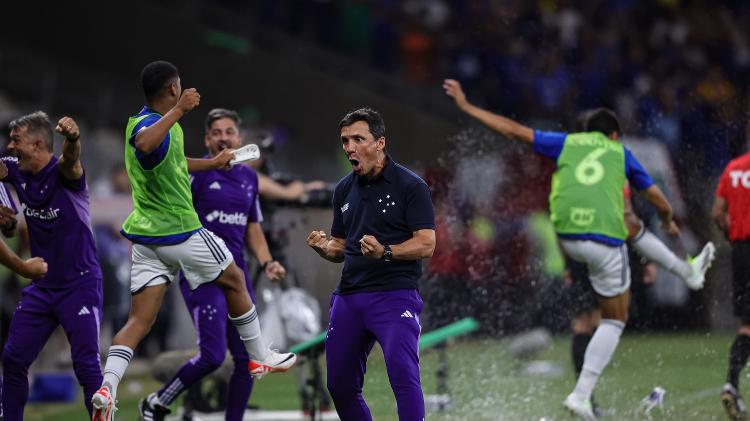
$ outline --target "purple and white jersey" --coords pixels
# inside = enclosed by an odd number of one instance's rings
[[[4,183],[0,183],[0,205],[8,207],[12,209],[17,215],[18,210],[14,201],[10,193]]]
[[[252,169],[244,165],[237,165],[228,170],[213,170],[191,173],[191,186],[194,207],[203,226],[223,239],[233,256],[235,261],[241,268],[245,267],[243,256],[244,242],[248,223],[255,223],[263,221],[259,203],[258,174]]]
[[[29,231],[31,256],[42,257],[48,264],[48,273],[33,283],[46,288],[66,288],[100,281],[102,276],[97,257],[97,252],[91,227],[89,207],[89,197],[85,176],[78,180],[67,180],[58,169],[58,159],[53,156],[51,160],[39,173],[35,174],[19,170],[17,158],[3,156],[2,160],[8,168],[8,175],[3,181],[11,183],[16,190]]]

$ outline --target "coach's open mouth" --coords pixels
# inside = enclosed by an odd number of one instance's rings
[[[352,165],[352,169],[357,172],[360,168],[360,164],[358,160],[354,159],[349,159],[350,164]]]

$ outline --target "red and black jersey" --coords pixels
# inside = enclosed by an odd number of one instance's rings
[[[746,153],[733,160],[727,165],[719,180],[716,195],[726,201],[729,218],[729,239],[732,241],[750,240],[750,153]]]

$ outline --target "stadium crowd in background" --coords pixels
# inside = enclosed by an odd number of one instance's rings
[[[223,0],[220,6],[248,14],[264,25],[304,39],[424,90],[437,90],[444,76],[455,76],[476,104],[546,130],[569,131],[578,111],[604,105],[615,109],[628,139],[624,140],[675,206],[675,216],[684,232],[680,255],[697,251],[695,236],[708,239],[707,215],[714,181],[729,160],[745,149],[750,90],[744,82],[750,75],[750,4],[730,0],[721,8],[700,2],[676,1],[639,2],[631,0],[538,2],[474,2],[466,0],[381,0],[348,2],[301,0],[286,2],[267,0],[244,2]],[[555,166],[514,146],[501,146],[486,132],[473,127],[460,133],[467,141],[439,161],[426,163],[421,173],[433,191],[437,245],[422,282],[426,306],[422,321],[427,330],[471,314],[481,321],[484,334],[505,335],[540,325],[559,331],[565,330],[572,314],[561,312],[564,304],[556,300],[567,276],[546,212],[550,176]],[[638,259],[632,259],[634,296],[629,327],[673,329],[707,325],[706,317],[685,317],[691,298],[683,285],[653,286],[652,272]],[[105,283],[103,324],[116,331],[128,320],[130,244],[106,221],[93,226]],[[130,187],[123,167],[121,127],[91,126],[84,120],[78,123],[98,141],[82,152],[93,199],[130,198]],[[271,183],[275,177],[268,177],[267,206],[307,203],[313,191],[324,191],[323,202],[330,202],[324,182]],[[16,118],[27,104],[7,104],[0,91],[1,119]],[[302,140],[302,134],[286,132],[282,124],[273,129],[278,145]],[[165,333],[177,322],[166,317],[171,311],[167,304],[154,329]],[[641,203],[634,203],[638,215],[653,229],[657,218]],[[153,350],[142,355],[151,356],[168,348],[165,334],[153,335]],[[731,357],[729,383],[735,388],[739,362],[745,358]],[[26,224],[21,224],[19,255],[25,256]],[[271,236],[268,241],[287,245],[300,239]],[[254,121],[249,128],[253,132],[265,123]],[[659,156],[652,165],[641,157]],[[733,354],[747,354],[741,343]],[[13,287],[2,281],[0,288]]]
[[[665,144],[679,168],[684,186],[708,176],[717,176],[729,159],[744,149],[747,124],[743,117],[749,108],[747,78],[750,73],[749,3],[738,1],[723,2],[724,8],[711,3],[682,1],[637,2],[629,0],[540,2],[521,1],[477,2],[465,0],[326,2],[299,0],[293,5],[267,0],[247,4],[232,3],[233,9],[253,8],[258,22],[283,29],[294,36],[310,39],[329,49],[353,57],[388,74],[397,74],[410,83],[432,89],[448,74],[461,81],[467,93],[478,105],[551,129],[561,129],[560,115],[572,122],[578,111],[599,106],[612,107],[621,118],[624,130],[632,136],[651,137]],[[689,204],[708,213],[706,201],[689,196]]]

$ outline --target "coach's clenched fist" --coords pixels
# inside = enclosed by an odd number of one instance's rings
[[[307,244],[316,251],[319,255],[325,255],[328,239],[326,233],[323,231],[319,231],[315,230],[310,233],[307,239]]]
[[[339,262],[343,261],[345,242],[343,238],[338,238],[334,236],[328,236],[324,231],[318,230],[313,230],[307,238],[307,244],[322,257],[333,262]]]
[[[375,259],[382,259],[384,251],[384,246],[380,244],[374,236],[370,235],[365,235],[359,240],[362,255],[368,258]]]

